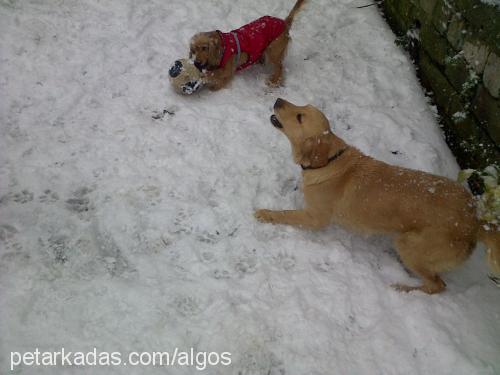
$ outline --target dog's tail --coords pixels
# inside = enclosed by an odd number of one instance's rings
[[[500,277],[500,232],[498,227],[494,227],[491,225],[482,225],[479,230],[478,237],[479,241],[483,242],[487,248],[487,260],[490,268],[493,274]]]
[[[295,16],[306,1],[307,0],[297,0],[294,6],[289,14],[285,19],[286,25],[289,30],[293,22]]]

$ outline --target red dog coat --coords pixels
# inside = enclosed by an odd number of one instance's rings
[[[281,19],[269,16],[264,16],[252,22],[228,33],[224,33],[217,30],[222,40],[224,52],[220,64],[219,68],[224,67],[228,60],[233,56],[238,53],[238,42],[240,47],[240,53],[244,52],[248,54],[248,62],[236,68],[238,71],[244,69],[258,61],[269,44],[285,31],[286,27],[285,21]]]

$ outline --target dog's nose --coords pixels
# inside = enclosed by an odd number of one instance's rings
[[[202,70],[205,68],[205,64],[203,64],[195,60],[194,59],[194,64],[197,69],[201,71]]]
[[[278,98],[275,103],[274,105],[274,109],[278,109],[282,107],[285,103],[284,99]]]

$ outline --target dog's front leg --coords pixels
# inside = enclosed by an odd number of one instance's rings
[[[254,215],[257,220],[264,223],[285,224],[310,229],[320,229],[326,227],[330,221],[326,215],[321,215],[309,210],[290,210],[276,211],[264,209],[260,209],[255,211]]]
[[[230,82],[234,75],[234,64],[232,60],[229,60],[224,67],[206,73],[203,79],[204,82],[210,90],[215,91],[219,90],[226,86]]]

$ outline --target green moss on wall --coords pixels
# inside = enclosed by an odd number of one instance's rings
[[[418,66],[419,76],[424,87],[431,91],[440,115],[442,128],[446,139],[458,162],[464,168],[482,169],[490,164],[500,165],[500,72],[500,8],[475,0],[384,0],[383,5],[384,12],[390,25],[398,36],[399,44],[409,50]]]

